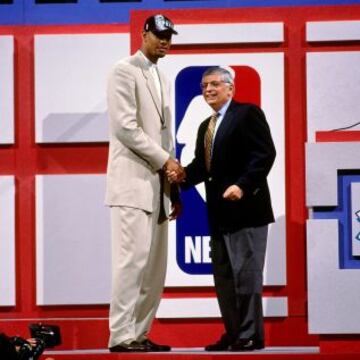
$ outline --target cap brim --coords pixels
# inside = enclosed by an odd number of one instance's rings
[[[179,33],[173,29],[165,29],[167,30],[158,31],[154,30],[150,30],[155,34],[161,34],[159,35],[164,34],[162,35],[166,34],[173,35],[173,34],[177,35]]]

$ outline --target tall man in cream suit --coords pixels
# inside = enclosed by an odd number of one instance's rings
[[[146,20],[142,34],[142,46],[135,54],[118,62],[111,71],[108,86],[108,110],[110,121],[110,143],[107,176],[106,204],[111,207],[112,249],[112,293],[109,324],[110,328],[109,348],[111,352],[127,352],[170,351],[170,346],[156,344],[148,339],[150,328],[160,301],[165,279],[167,256],[167,218],[175,219],[180,211],[176,186],[172,189],[163,172],[171,169],[181,176],[183,169],[173,157],[173,142],[171,134],[170,91],[169,82],[157,68],[157,61],[166,55],[170,47],[172,35],[177,33],[172,22],[163,15],[154,15]],[[168,214],[169,197],[171,198],[172,212]]]

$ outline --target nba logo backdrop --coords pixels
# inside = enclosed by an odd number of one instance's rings
[[[267,117],[276,146],[278,155],[274,167],[270,173],[269,180],[276,220],[270,229],[266,264],[265,269],[265,285],[286,285],[285,248],[285,205],[284,194],[285,190],[284,167],[284,93],[283,54],[279,53],[270,54],[211,54],[171,55],[162,60],[161,67],[174,84],[173,104],[175,119],[174,130],[176,145],[176,155],[183,165],[187,165],[193,159],[198,128],[201,122],[211,115],[212,110],[203,99],[200,87],[201,78],[204,71],[211,66],[221,66],[226,68],[234,75],[235,87],[235,94],[234,99],[240,102],[249,102],[254,103],[262,107]],[[205,190],[203,184],[182,192],[183,213],[174,226],[170,227],[169,250],[169,262],[166,286],[207,286],[212,285],[212,274],[209,243],[210,239],[207,220]]]
[[[203,186],[198,186],[182,193],[184,212],[177,222],[176,237],[176,258],[179,268],[187,274],[211,274],[210,258],[209,254],[210,248],[209,243],[210,239],[206,214],[205,194]],[[182,69],[178,74],[175,81],[176,132],[177,136],[176,149],[176,154],[183,164],[187,164],[193,159],[196,129],[194,129],[194,121],[197,117],[205,115],[204,110],[208,114],[210,109],[204,106],[200,85],[202,75],[209,66],[192,66]],[[253,68],[246,66],[231,66],[227,68],[234,75],[236,92],[235,99],[239,101],[255,103],[260,106],[260,78],[258,74]],[[188,139],[191,133],[191,141]]]

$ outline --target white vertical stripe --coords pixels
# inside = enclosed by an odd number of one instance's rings
[[[11,306],[15,305],[15,225],[15,195],[14,176],[0,176],[0,306]]]
[[[44,229],[43,218],[44,220],[43,211],[43,175],[37,175],[36,178],[36,242],[36,301],[37,305],[44,305],[44,261],[44,237],[43,235]]]
[[[14,142],[14,41],[13,36],[0,36],[0,144],[10,144]]]

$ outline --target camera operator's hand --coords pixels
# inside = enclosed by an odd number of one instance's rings
[[[17,358],[20,360],[35,360],[39,359],[43,352],[45,348],[45,344],[44,341],[38,338],[30,338],[26,339],[26,340],[20,337],[16,336],[17,337],[13,337],[11,341],[12,341],[16,351],[18,355]]]
[[[37,344],[37,340],[34,338],[30,338],[25,340],[33,347],[35,347]]]
[[[45,345],[42,340],[34,338],[28,338],[30,339],[26,339],[26,340],[31,346],[33,350],[34,354],[34,359],[38,359],[39,357],[42,353],[44,349]],[[52,358],[47,358],[44,360],[55,360]]]
[[[32,345],[26,340],[23,338],[19,336],[15,336],[10,338],[10,342],[11,342],[17,354],[17,359],[21,360],[25,360],[32,359],[33,351]]]

